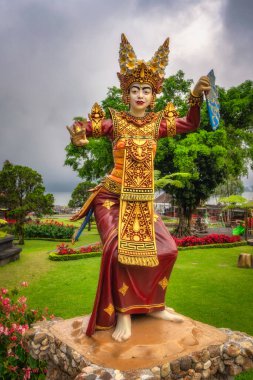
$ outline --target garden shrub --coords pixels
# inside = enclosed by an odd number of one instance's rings
[[[16,288],[11,291],[2,288],[0,291],[0,379],[13,380],[17,379],[21,380],[34,379],[44,379],[46,371],[46,363],[33,359],[29,354],[24,343],[24,335],[31,325],[37,321],[48,318],[46,310],[44,317],[39,310],[30,310],[27,305],[26,301],[27,301],[26,297],[20,295],[20,289]],[[23,282],[20,286],[28,286],[27,282]]]
[[[54,261],[60,261],[73,260],[82,259],[90,257],[94,257],[101,256],[102,247],[101,243],[97,243],[87,246],[81,247],[78,249],[71,248],[66,244],[62,243],[57,246],[56,251],[57,252],[54,252],[50,253],[49,258]]]
[[[214,244],[218,244],[231,243],[240,242],[242,237],[238,236],[230,236],[222,234],[211,234],[203,237],[189,236],[181,238],[173,237],[178,247],[183,247],[194,246],[198,245],[198,246]]]
[[[52,221],[44,222],[30,222],[25,224],[24,232],[25,234],[25,238],[37,238],[60,239],[70,239],[75,231],[76,227],[72,225],[68,225],[51,220]]]

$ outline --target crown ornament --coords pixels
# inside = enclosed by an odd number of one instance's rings
[[[162,89],[162,84],[164,79],[165,73],[165,69],[168,63],[169,45],[169,38],[166,39],[163,44],[159,48],[151,59],[147,63],[143,60],[138,60],[132,46],[131,45],[124,34],[122,34],[120,46],[119,57],[120,72],[117,74],[120,81],[120,85],[123,93],[123,101],[128,104],[128,91],[131,84],[135,82],[142,83],[149,83],[152,87],[155,94],[160,93]]]

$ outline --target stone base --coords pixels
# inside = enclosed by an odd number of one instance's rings
[[[236,375],[253,367],[253,338],[243,333],[224,329],[218,329],[213,327],[185,317],[183,323],[176,323],[155,319],[145,316],[138,316],[133,318],[132,327],[132,336],[128,341],[121,343],[116,342],[111,338],[112,330],[96,332],[90,339],[84,333],[89,317],[75,318],[67,320],[59,320],[40,322],[27,332],[26,341],[31,354],[34,358],[48,361],[47,379],[56,380],[76,380],[115,379],[119,380],[128,379],[165,379],[170,380],[231,379]]]
[[[0,266],[4,266],[10,262],[17,260],[20,258],[20,253],[22,249],[18,247],[13,244],[14,236],[10,235],[8,235],[3,238],[0,239]]]

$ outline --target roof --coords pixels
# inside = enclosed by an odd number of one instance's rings
[[[171,195],[166,193],[163,193],[157,197],[154,202],[157,203],[171,203],[172,197]]]

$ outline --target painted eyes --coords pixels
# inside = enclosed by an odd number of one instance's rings
[[[152,92],[149,90],[144,90],[143,93],[144,95],[148,95]],[[135,90],[131,90],[131,93],[135,95],[139,93],[141,91]]]

